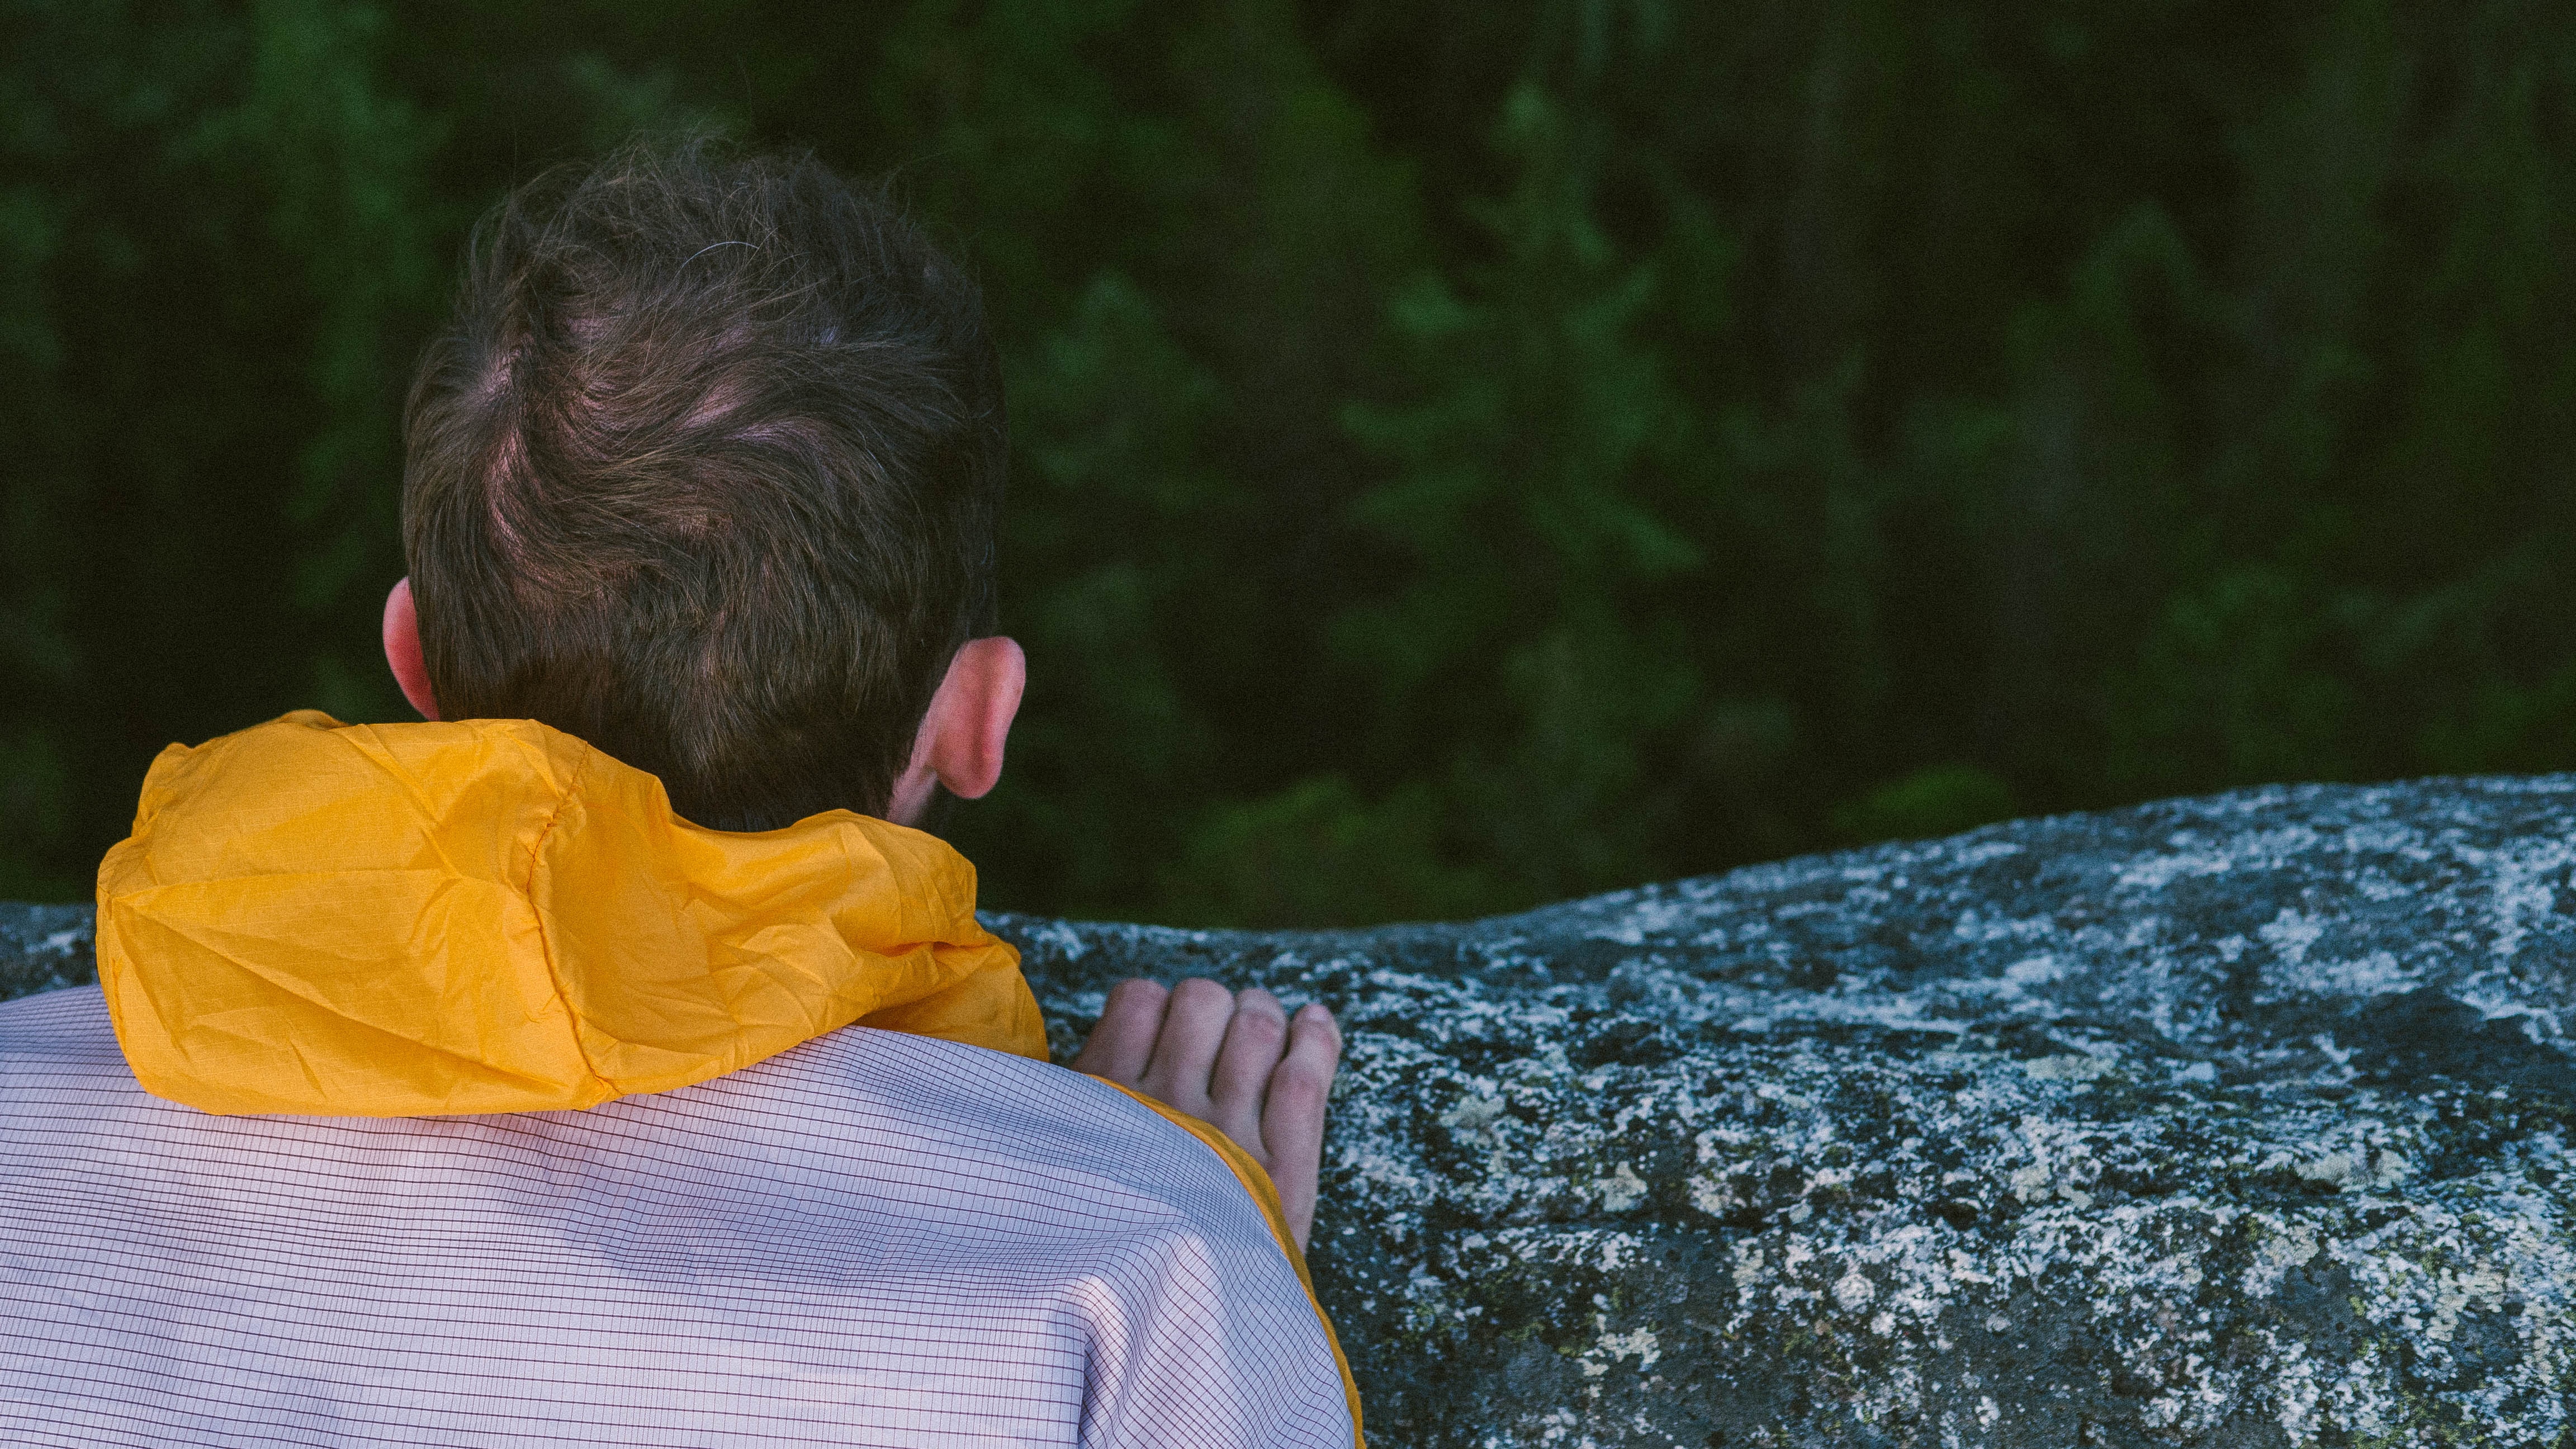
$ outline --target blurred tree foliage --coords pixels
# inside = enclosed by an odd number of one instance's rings
[[[2542,3],[1878,0],[1717,7],[1620,0],[806,4],[0,0],[0,529],[0,895],[78,896],[152,753],[310,703],[353,718],[405,718],[375,652],[375,608],[398,563],[396,407],[472,217],[517,178],[638,131],[710,126],[893,180],[984,275],[1008,359],[1016,445],[1005,611],[1035,671],[1008,783],[955,823],[996,905],[1203,922],[1318,923],[1474,913],[1816,847],[2254,781],[2576,766],[2576,11]]]

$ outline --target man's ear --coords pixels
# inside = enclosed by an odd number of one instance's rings
[[[383,644],[389,667],[406,698],[427,720],[436,721],[440,716],[425,668],[416,612],[408,576],[395,583],[386,600],[382,626]]]
[[[911,762],[896,784],[886,817],[897,824],[916,825],[926,815],[935,785],[966,800],[983,796],[998,782],[1003,766],[1006,740],[1026,685],[1025,654],[1015,641],[1004,636],[970,640],[956,653],[917,733]]]

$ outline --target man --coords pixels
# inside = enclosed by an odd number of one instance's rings
[[[99,882],[100,987],[0,1006],[0,1438],[35,1444],[1351,1444],[1359,1410],[1301,1265],[1337,1038],[1328,1014],[1198,982],[1120,987],[1075,1074],[1053,1067],[1015,955],[976,924],[972,867],[919,829],[940,798],[992,788],[1025,676],[1019,647],[990,633],[1003,444],[999,375],[973,286],[898,215],[809,160],[732,160],[704,148],[626,153],[522,188],[477,231],[452,328],[429,349],[406,411],[405,579],[385,609],[388,662],[428,724],[348,728],[309,712],[161,757]]]

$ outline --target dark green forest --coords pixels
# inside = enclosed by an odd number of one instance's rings
[[[1817,848],[2257,782],[2576,768],[2576,8],[2506,0],[2416,6],[2229,0],[1849,0],[1709,6],[1642,0],[1111,0],[888,4],[0,0],[0,897],[78,898],[154,753],[308,705],[354,719],[407,719],[376,650],[379,600],[399,573],[397,406],[474,217],[517,179],[636,134],[713,130],[885,178],[982,276],[1005,354],[1015,439],[1003,610],[1034,671],[1005,787],[952,819],[994,906],[1187,922],[1298,925],[1473,914]]]

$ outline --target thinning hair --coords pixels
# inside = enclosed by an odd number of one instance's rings
[[[740,156],[703,139],[675,146],[630,145],[593,167],[552,170],[512,192],[474,229],[450,327],[429,345],[406,404],[403,533],[429,679],[444,718],[533,717],[660,777],[684,818],[721,829],[768,830],[835,806],[882,814],[945,668],[961,643],[994,626],[994,534],[1006,469],[1002,386],[976,285],[880,194],[853,187],[810,156]]]

